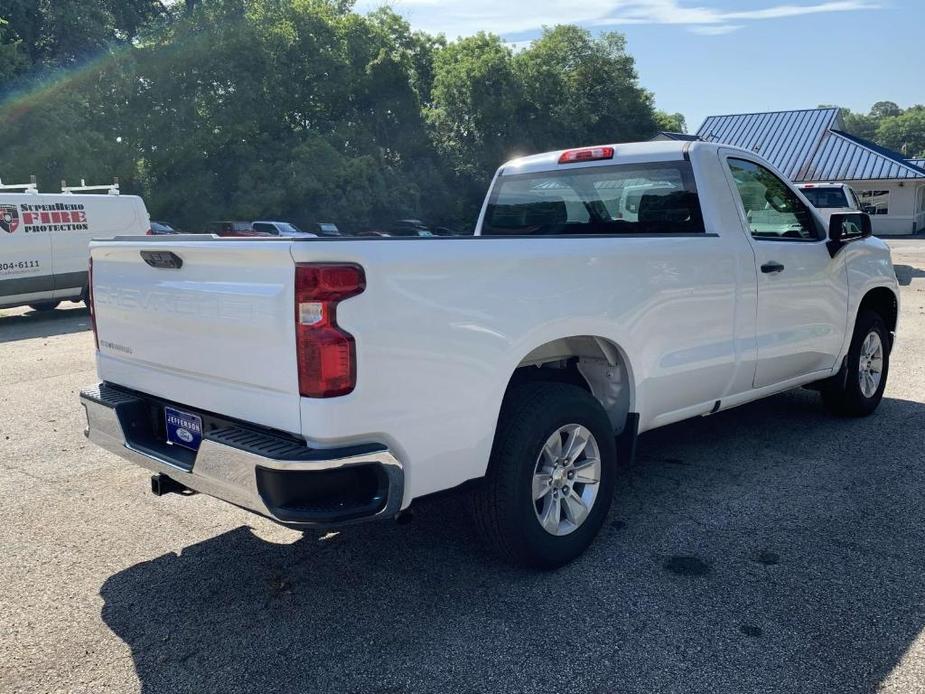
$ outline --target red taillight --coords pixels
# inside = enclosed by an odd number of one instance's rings
[[[295,291],[295,311],[299,390],[303,397],[323,398],[344,395],[352,391],[356,384],[356,354],[354,337],[336,325],[336,308],[338,303],[363,292],[365,288],[365,274],[360,266],[349,264],[300,264],[296,266]]]
[[[609,146],[604,146],[600,147],[596,147],[564,151],[561,155],[558,162],[560,164],[578,163],[581,162],[612,159],[614,155],[614,148]]]
[[[99,343],[93,295],[93,260],[91,256],[88,265],[87,305],[89,310],[91,326],[97,351],[99,351]]]
[[[146,235],[154,235],[153,229],[150,229],[150,227],[148,231],[147,229]]]

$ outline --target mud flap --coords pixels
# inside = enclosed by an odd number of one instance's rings
[[[621,433],[616,437],[617,457],[618,465],[623,466],[630,465],[634,462],[636,450],[636,445],[638,437],[639,413],[631,412],[627,414],[625,425]]]

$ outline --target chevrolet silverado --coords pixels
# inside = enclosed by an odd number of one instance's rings
[[[834,214],[826,221],[778,171],[752,152],[701,142],[650,142],[573,149],[519,158],[498,169],[471,237],[237,239],[187,235],[101,240],[91,244],[91,287],[99,383],[81,393],[91,441],[155,473],[151,483],[160,492],[182,489],[204,492],[296,528],[327,527],[400,516],[415,500],[444,490],[465,489],[481,534],[505,556],[523,564],[551,567],[571,561],[592,542],[615,496],[615,466],[631,459],[636,434],[803,386],[815,388],[831,411],[843,416],[868,415],[879,405],[886,382],[898,311],[897,283],[886,244],[870,235],[870,219],[863,213]]]

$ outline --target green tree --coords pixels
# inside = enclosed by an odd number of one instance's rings
[[[533,149],[542,150],[587,144],[641,140],[651,137],[657,129],[652,104],[652,96],[639,86],[633,58],[627,53],[624,35],[614,32],[604,33],[595,38],[587,30],[571,25],[561,25],[543,30],[542,36],[517,55],[513,63],[529,106],[522,124],[528,131]]]
[[[886,117],[881,120],[876,130],[875,137],[876,141],[884,146],[904,154],[907,158],[925,157],[925,106],[914,106],[895,115]]]
[[[841,108],[845,128],[847,132],[872,141],[882,146],[896,151],[910,158],[925,157],[925,106],[917,105],[904,109],[891,101],[881,101],[874,104],[867,115],[855,113],[846,108]]]
[[[499,37],[483,34],[453,42],[414,30],[389,8],[362,15],[353,12],[351,0],[98,0],[0,0],[0,16],[10,21],[0,29],[0,122],[6,143],[0,174],[11,179],[38,173],[42,189],[53,188],[61,178],[106,181],[118,175],[126,191],[142,193],[152,214],[194,231],[209,219],[275,217],[301,222],[331,220],[350,230],[385,224],[398,217],[417,217],[459,228],[471,228],[493,169],[510,156],[570,145],[647,138],[657,129],[650,95],[638,86],[634,65],[619,34],[595,37],[576,27],[556,27],[516,57]]]
[[[876,120],[870,116],[854,112],[847,108],[829,104],[821,104],[818,108],[838,108],[841,114],[845,130],[850,133],[866,139],[873,139],[876,128]]]
[[[466,208],[475,212],[494,168],[513,156],[578,145],[649,139],[657,129],[651,95],[639,86],[633,60],[626,52],[624,39],[621,34],[607,33],[595,38],[587,31],[574,26],[559,26],[548,29],[528,48],[515,55],[499,37],[482,33],[451,43],[437,53],[432,104],[427,115],[437,147],[452,164]]]
[[[687,133],[687,127],[686,120],[683,114],[679,113],[670,114],[662,111],[656,111],[654,115],[658,130],[666,132]]]
[[[82,178],[99,182],[107,182],[117,175],[129,191],[140,191],[136,179],[136,153],[125,138],[124,124],[131,114],[126,110],[127,98],[126,86],[130,84],[131,61],[113,62],[93,73],[81,75],[76,79],[53,83],[47,90],[37,93],[14,94],[12,101],[0,108],[0,122],[6,143],[0,163],[0,175],[8,179],[26,180],[30,174],[36,174],[42,190],[54,190],[63,178],[73,183]]]
[[[512,51],[498,36],[480,33],[452,43],[438,53],[435,61],[432,106],[427,116],[433,128],[438,149],[449,158],[457,174],[483,179],[516,148],[516,142],[522,130],[517,115],[523,104],[521,86],[514,71]]]
[[[870,109],[869,117],[876,120],[880,120],[901,115],[903,111],[897,104],[891,101],[878,101]]]
[[[28,66],[28,60],[22,46],[22,40],[14,36],[7,22],[0,16],[0,89],[25,70]]]
[[[61,67],[94,57],[114,43],[126,43],[137,37],[142,28],[154,18],[166,14],[166,6],[159,0],[95,0],[91,2],[84,0],[0,0],[0,17],[8,20],[16,38],[20,41],[31,65],[46,67]]]
[[[414,84],[428,44],[383,10],[368,19],[350,12],[339,3],[257,0],[245,4],[226,0],[199,6],[176,21],[162,41],[139,50],[142,78],[133,109],[144,114],[137,130],[147,199],[154,209],[164,209],[194,228],[217,216],[290,218],[300,222],[331,218],[349,229],[385,223],[395,216],[416,215],[448,222],[456,213],[436,161],[421,111],[421,97]]]
[[[443,35],[432,36],[420,31],[412,31],[409,24],[389,7],[384,6],[367,15],[372,28],[380,33],[396,54],[396,58],[404,63],[411,80],[411,86],[416,91],[421,106],[429,106],[431,102],[431,92],[434,79],[436,54],[440,49],[445,48],[447,43]]]

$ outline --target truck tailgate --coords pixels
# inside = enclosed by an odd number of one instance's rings
[[[299,434],[301,428],[294,326],[294,265],[288,240],[232,240],[184,236],[153,242],[141,239],[94,242],[91,247],[94,303],[99,346],[98,371],[103,380],[195,408]]]

